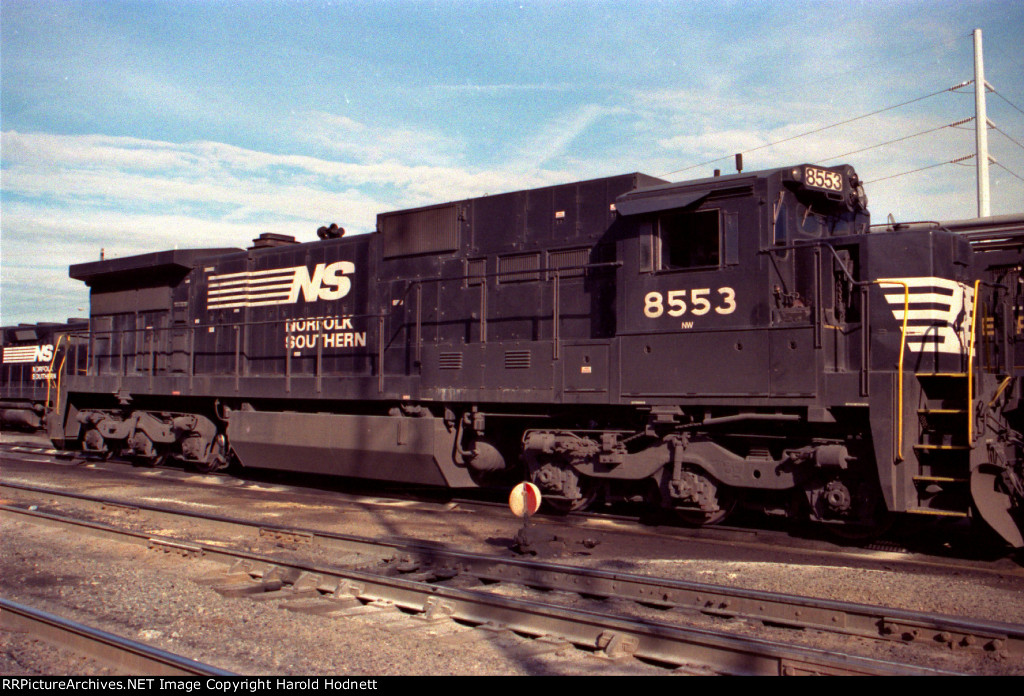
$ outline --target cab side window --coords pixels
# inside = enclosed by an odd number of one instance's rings
[[[657,246],[659,250],[657,268],[661,270],[672,270],[719,266],[721,262],[720,212],[716,209],[690,212],[675,212],[662,214],[658,219],[657,230]]]

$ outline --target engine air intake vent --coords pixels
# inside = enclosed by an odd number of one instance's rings
[[[439,368],[444,370],[461,369],[463,365],[463,356],[461,352],[441,352],[439,355]]]
[[[540,280],[540,253],[527,253],[504,256],[498,258],[498,283],[508,283]]]
[[[505,352],[504,364],[506,369],[529,369],[531,366],[531,352],[528,350],[512,350]]]
[[[378,228],[383,237],[383,256],[387,258],[428,253],[448,252],[458,248],[458,210],[454,204],[378,215]]]
[[[548,265],[551,277],[555,276],[553,271],[557,271],[560,278],[579,277],[584,275],[584,267],[588,264],[590,253],[590,248],[582,248],[557,251],[551,252],[548,257]]]

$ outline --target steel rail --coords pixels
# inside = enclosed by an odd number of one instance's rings
[[[808,544],[794,544],[794,537],[786,531],[718,524],[698,527],[679,525],[666,520],[665,526],[642,522],[638,514],[590,510],[564,514],[539,512],[537,519],[545,519],[584,532],[620,535],[627,534],[704,543],[744,543],[761,548],[767,543],[782,543],[788,551],[847,557],[857,552],[848,548],[838,551],[822,548],[812,541]],[[503,517],[507,517],[508,504],[506,497],[499,500],[482,497],[423,497],[412,495],[407,491],[378,493],[357,492],[347,493],[332,489],[336,500],[362,507],[389,506],[398,501],[410,501],[442,505],[453,512],[501,511]],[[0,453],[48,455],[53,461],[70,459],[72,463],[108,464],[139,469],[129,463],[87,456],[80,452],[24,445],[12,445],[0,441]],[[909,555],[899,562],[904,565],[925,566],[931,570],[936,563],[910,560],[909,551],[898,542],[880,539],[865,543],[860,552],[890,551]],[[179,465],[158,464],[145,469],[187,476],[195,475]],[[207,477],[224,478],[239,482],[258,481],[219,470],[202,475]],[[1001,575],[1013,571],[988,569],[969,564],[964,566],[977,573],[997,573]],[[603,526],[606,522],[624,522],[637,528],[633,529],[613,529]],[[308,485],[278,483],[282,487],[298,491],[311,490]],[[15,461],[41,461],[15,458]],[[948,567],[944,562],[939,567]]]
[[[740,618],[766,624],[858,636],[869,639],[1002,653],[1024,657],[1024,625],[962,618],[952,616],[702,583],[646,576],[553,563],[450,550],[438,544],[399,539],[379,540],[358,536],[235,519],[222,516],[166,508],[9,483],[0,483],[0,490],[8,489],[78,502],[147,512],[160,525],[174,524],[184,518],[202,521],[232,536],[246,533],[295,545],[308,545],[338,553],[351,553],[405,559],[406,566],[413,569],[458,572],[487,581],[514,583],[540,589],[571,592],[589,596],[633,601],[650,606],[724,618]]]
[[[171,676],[235,676],[232,672],[227,671],[59,616],[0,597],[0,626],[7,630],[27,633],[81,655],[86,655],[99,661],[121,674]]]
[[[297,596],[283,590],[282,600],[312,594],[328,602],[355,597],[365,603],[382,601],[428,617],[442,616],[473,624],[496,624],[526,635],[555,636],[591,651],[611,646],[643,659],[671,665],[714,665],[715,670],[727,674],[774,675],[797,673],[830,674],[946,674],[939,670],[841,654],[778,642],[674,625],[663,622],[547,605],[532,601],[513,599],[475,590],[462,590],[359,570],[339,569],[129,531],[101,524],[3,505],[0,514],[58,528],[74,527],[81,532],[107,539],[143,544],[156,549],[220,562],[255,579],[279,581],[269,587],[280,590],[282,582],[305,590],[307,594]],[[575,592],[588,592],[588,588],[576,586]]]

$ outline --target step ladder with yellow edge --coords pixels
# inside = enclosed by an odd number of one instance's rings
[[[918,471],[913,477],[917,498],[916,505],[911,501],[909,513],[948,517],[968,517],[970,501],[971,454],[975,439],[973,416],[976,391],[974,360],[979,282],[974,285],[973,305],[967,351],[967,368],[965,372],[915,372],[920,387],[921,399],[917,413],[919,425],[917,442],[913,446],[918,463]]]

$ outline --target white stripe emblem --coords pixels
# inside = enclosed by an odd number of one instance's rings
[[[301,298],[307,302],[322,300],[333,301],[345,297],[351,289],[351,276],[355,271],[355,264],[349,261],[337,261],[330,263],[318,263],[311,272],[304,266],[267,270],[235,272],[208,276],[207,310],[215,310],[288,304],[296,303]]]
[[[905,295],[902,283],[907,283],[909,304],[907,316],[906,342],[911,351],[966,354],[970,340],[971,315],[974,309],[974,290],[968,286],[953,280],[935,277],[879,279],[884,295],[895,319],[903,325]]]
[[[12,346],[3,348],[3,363],[6,364],[49,362],[53,356],[53,344],[47,345]]]
[[[288,268],[269,271],[258,271],[226,274],[217,276],[210,276],[207,304],[208,310],[274,304],[286,303],[294,284],[297,268]]]

